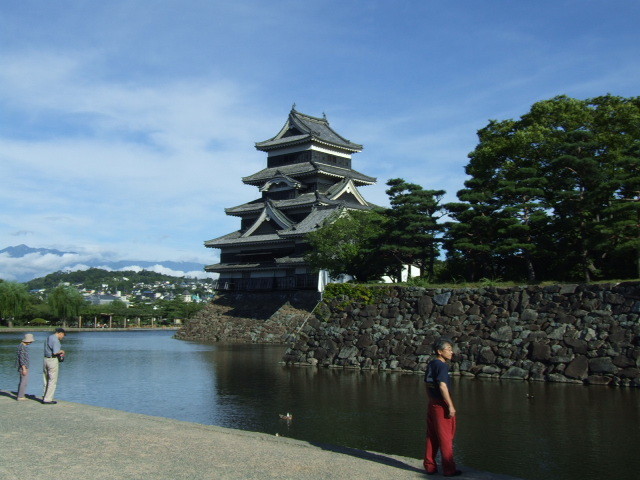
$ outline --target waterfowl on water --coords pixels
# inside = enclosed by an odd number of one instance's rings
[[[288,413],[284,414],[279,414],[280,419],[285,420],[292,420],[293,417],[292,414]]]

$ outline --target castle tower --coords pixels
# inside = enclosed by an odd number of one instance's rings
[[[220,248],[220,263],[205,267],[206,271],[219,273],[218,290],[231,291],[262,291],[316,289],[318,275],[313,273],[303,259],[309,248],[305,238],[306,234],[319,228],[338,209],[368,209],[372,207],[360,194],[358,187],[374,184],[377,180],[351,168],[352,154],[360,152],[363,147],[344,138],[332,129],[326,117],[318,118],[297,112],[294,106],[281,130],[272,138],[255,144],[256,148],[267,153],[267,168],[242,179],[244,183],[257,187],[262,197],[241,205],[225,209],[225,214],[240,217],[240,229],[218,238],[204,242],[207,248]]]

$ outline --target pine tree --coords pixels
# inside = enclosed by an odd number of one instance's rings
[[[444,227],[438,221],[442,215],[443,207],[439,204],[446,191],[440,190],[425,190],[420,186],[398,178],[389,180],[387,184],[390,188],[385,192],[389,195],[391,207],[384,212],[387,219],[383,245],[380,250],[396,259],[400,268],[404,265],[413,265],[419,268],[421,276],[432,279],[434,275],[434,266],[440,252],[440,235]]]

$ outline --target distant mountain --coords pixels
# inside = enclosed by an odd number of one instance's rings
[[[68,272],[96,268],[118,271],[125,270],[147,270],[175,277],[194,276],[200,278],[211,277],[211,275],[204,272],[204,264],[195,262],[174,261],[112,260],[106,259],[97,254],[84,254],[76,252],[42,248],[33,248],[23,244],[15,246],[11,246],[0,250],[0,278],[13,281],[24,282],[60,271]]]
[[[77,252],[64,252],[57,250],[53,249],[39,248],[33,248],[23,244],[16,246],[11,246],[0,250],[0,254],[4,253],[8,253],[9,257],[18,258],[23,257],[29,254],[38,253],[43,255],[47,254],[51,254],[61,256],[65,254],[77,254]]]
[[[64,282],[72,284],[81,284],[83,288],[98,289],[105,284],[109,285],[115,290],[119,290],[125,292],[130,292],[134,284],[141,283],[150,284],[156,282],[178,282],[177,277],[144,270],[139,272],[129,271],[120,271],[116,272],[93,268],[87,270],[70,272],[57,272],[25,282],[29,289],[50,289],[55,287]],[[205,283],[213,281],[211,279],[197,280]],[[184,280],[184,276],[179,278]]]

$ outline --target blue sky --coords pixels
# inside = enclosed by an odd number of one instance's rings
[[[0,248],[18,244],[78,252],[78,256],[67,260],[37,257],[17,261],[0,256],[0,278],[12,279],[17,268],[29,268],[46,273],[94,258],[217,262],[218,251],[203,248],[203,242],[239,228],[238,218],[225,216],[224,209],[259,197],[257,188],[243,185],[240,179],[266,166],[266,156],[253,145],[278,133],[294,101],[300,112],[318,116],[325,113],[337,132],[366,148],[354,157],[354,169],[378,178],[378,185],[360,190],[370,202],[386,205],[385,182],[397,176],[431,189],[446,189],[448,202],[463,185],[468,154],[477,144],[476,132],[491,119],[518,118],[535,102],[562,94],[584,99],[604,94],[637,97],[640,74],[640,3],[630,0],[520,1],[512,0],[418,1],[336,0],[308,2],[297,1],[135,0],[109,2],[4,0],[0,5]]]

